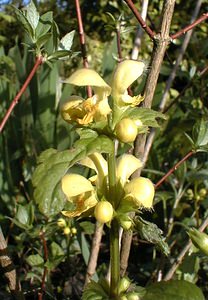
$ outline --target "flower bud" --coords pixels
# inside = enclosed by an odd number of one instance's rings
[[[134,121],[129,118],[123,118],[116,126],[115,131],[116,135],[120,141],[124,143],[128,143],[132,142],[136,139],[137,133],[137,126]]]
[[[194,245],[195,246],[205,254],[208,255],[208,235],[202,232],[201,232],[194,228],[190,228],[192,229],[189,229],[188,234],[191,240]]]
[[[69,227],[65,227],[63,231],[63,232],[65,235],[69,235],[71,233],[71,229]]]
[[[118,287],[118,293],[120,294],[126,291],[127,291],[127,290],[131,284],[131,282],[128,277],[124,276],[119,282]]]
[[[59,218],[57,221],[58,228],[59,227],[63,228],[66,227],[66,222],[64,218]]]
[[[95,207],[94,214],[97,221],[103,224],[111,221],[113,217],[113,207],[111,203],[107,201],[100,201]]]

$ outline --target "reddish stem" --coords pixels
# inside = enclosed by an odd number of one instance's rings
[[[125,1],[137,19],[142,27],[153,41],[153,38],[154,40],[155,34],[151,29],[146,23],[143,19],[140,14],[137,10],[134,4],[131,0],[125,0]]]
[[[189,152],[177,163],[161,178],[155,185],[155,189],[159,187],[167,178],[168,177],[178,168],[181,164],[194,154],[195,154],[195,151],[192,150]]]
[[[205,13],[195,21],[189,25],[184,28],[180,30],[176,33],[170,36],[171,40],[173,40],[179,37],[184,34],[188,31],[195,27],[195,26],[199,24],[208,18],[208,13]]]
[[[118,28],[116,30],[117,47],[118,54],[119,62],[122,60],[122,56],[121,43],[120,28],[120,26],[118,26]]]
[[[83,26],[82,17],[81,13],[79,0],[75,0],[76,11],[78,23],[79,33],[80,40],[81,50],[83,61],[83,66],[86,68],[90,67],[89,66],[87,58],[86,44],[85,39],[84,29]],[[90,86],[87,86],[87,93],[88,97],[92,97],[92,90]]]
[[[38,300],[42,300],[43,296],[43,292],[45,287],[45,282],[48,270],[46,266],[44,268],[42,279],[41,286],[41,290],[39,294],[38,292]],[[41,241],[42,239],[44,254],[44,261],[46,262],[48,259],[48,250],[47,245],[44,234],[42,231],[40,234]]]
[[[0,125],[0,131],[1,133],[3,129],[12,112],[14,108],[17,104],[20,98],[26,89],[29,84],[31,80],[35,74],[38,68],[42,63],[43,61],[43,57],[41,56],[39,57],[37,57],[36,61],[33,67],[33,68],[27,78],[22,87],[18,93],[13,100],[2,121]]]

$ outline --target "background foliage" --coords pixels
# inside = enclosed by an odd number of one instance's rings
[[[70,299],[79,299],[84,279],[84,274],[94,227],[94,220],[68,221],[67,227],[76,228],[76,234],[66,235],[56,222],[60,215],[49,219],[42,215],[34,204],[31,178],[37,162],[37,157],[43,150],[53,147],[59,150],[69,149],[77,137],[68,125],[60,118],[59,107],[72,94],[72,87],[63,83],[63,80],[77,68],[82,66],[81,53],[72,59],[60,61],[53,64],[52,68],[45,64],[39,69],[12,115],[0,137],[0,208],[0,222],[9,244],[11,254],[19,270],[24,289],[28,291],[28,297],[38,292],[45,260],[41,235],[47,240],[49,251],[47,263],[51,278],[47,283],[47,299]],[[158,190],[153,213],[144,213],[144,218],[157,224],[167,235],[167,241],[171,249],[171,255],[165,260],[152,244],[143,242],[143,237],[134,235],[128,270],[132,280],[137,281],[142,286],[155,279],[158,264],[165,263],[165,271],[169,266],[169,261],[176,256],[188,238],[183,227],[168,223],[169,217],[188,226],[197,226],[208,211],[208,166],[207,153],[199,153],[182,165]],[[161,128],[157,133],[146,167],[142,172],[156,182],[178,161],[191,149],[190,141],[185,137],[184,132],[191,135],[194,124],[202,118],[207,119],[208,111],[208,85],[207,76],[200,77],[199,72],[207,66],[208,30],[207,23],[203,23],[195,28],[188,48],[185,54],[170,92],[168,103],[172,102],[181,92],[186,85],[191,84],[179,99],[167,112],[167,121],[162,121]],[[117,19],[122,15],[121,22],[123,31],[121,37],[122,55],[127,58],[131,53],[138,23],[125,4],[121,1],[82,1],[80,3],[83,14],[83,20],[86,36],[88,59],[91,68],[95,69],[108,81],[117,60],[117,53],[115,31],[108,11]],[[1,1],[0,24],[0,115],[2,119],[11,101],[22,85],[34,63],[34,56],[23,43],[27,39],[15,16],[11,3],[20,8],[26,3],[22,1]],[[37,6],[41,15],[52,10],[55,22],[59,25],[60,37],[74,29],[76,30],[72,51],[77,53],[80,49],[75,6],[73,1],[54,1],[37,1]],[[208,295],[206,284],[208,257],[195,252],[187,256],[174,277],[198,284],[203,290],[204,294]],[[179,38],[169,46],[161,71],[152,107],[157,110],[167,80],[179,51],[183,38]],[[190,22],[193,6],[193,2],[177,0],[171,32],[175,32]],[[150,1],[148,12],[148,21],[153,29],[157,30],[161,11],[161,0]],[[139,58],[149,63],[152,47],[149,37],[144,34]],[[108,241],[104,235],[99,264],[98,275],[105,274],[107,267],[106,262]],[[139,86],[132,86],[136,94],[142,89],[145,76]],[[6,296],[5,283],[1,277],[1,293]],[[200,12],[207,11],[208,5],[205,0]],[[89,172],[80,168],[78,172]],[[140,2],[136,7],[140,9]]]

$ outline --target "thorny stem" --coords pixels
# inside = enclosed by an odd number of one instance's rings
[[[38,292],[38,300],[42,300],[43,298],[43,294],[45,286],[45,282],[48,270],[46,266],[44,266],[43,277],[42,275],[41,290],[39,294]],[[42,239],[44,254],[44,261],[46,262],[48,259],[48,250],[46,240],[44,234],[44,232],[41,232],[40,235],[41,241]]]
[[[27,78],[22,87],[18,93],[12,101],[12,102],[3,119],[1,122],[0,127],[0,131],[1,133],[3,129],[13,110],[16,105],[17,105],[20,98],[26,89],[29,84],[31,80],[35,74],[38,68],[42,63],[43,62],[43,58],[44,57],[41,56],[37,57],[36,61],[30,73]]]
[[[194,150],[192,150],[189,152],[178,162],[162,177],[155,185],[155,189],[159,187],[174,171],[185,161],[190,157],[196,153]]]
[[[83,61],[83,66],[86,68],[90,67],[89,66],[87,58],[87,54],[86,47],[85,37],[83,25],[81,12],[79,0],[75,0],[76,11],[78,23],[79,33],[80,40],[81,50]],[[90,86],[87,86],[87,92],[88,98],[92,97],[92,90]]]

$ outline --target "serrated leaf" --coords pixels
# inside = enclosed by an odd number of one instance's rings
[[[36,266],[42,266],[44,263],[44,259],[38,254],[34,254],[36,255],[31,255],[26,258],[27,263],[31,266],[33,267]]]
[[[155,224],[147,221],[139,217],[136,222],[136,228],[138,231],[140,236],[145,240],[156,245],[156,246],[161,252],[167,256],[168,256],[170,251],[168,245],[165,241],[165,239],[162,235],[162,230],[158,228],[159,227]]]
[[[34,33],[37,26],[38,26],[39,18],[39,14],[35,5],[32,0],[25,8],[24,6],[25,15],[27,19],[33,30]]]
[[[99,152],[112,153],[113,149],[113,145],[112,140],[105,136],[98,136],[93,138],[87,139],[82,139],[77,142],[72,150],[67,150],[59,152],[54,149],[49,149],[43,152],[40,156],[38,160],[39,165],[38,165],[33,174],[32,181],[35,188],[34,195],[35,202],[38,204],[39,209],[42,213],[48,217],[52,216],[58,213],[62,210],[64,206],[65,198],[63,193],[60,187],[60,183],[61,179],[65,174],[70,167],[77,162],[90,154],[95,152]]]
[[[75,33],[75,30],[72,31],[68,33],[61,39],[59,44],[58,46],[58,50],[65,50],[69,51],[70,50],[72,46]]]
[[[158,282],[154,284],[147,286],[146,291],[146,293],[144,297],[142,297],[142,300],[151,300],[155,299],[166,300],[205,300],[205,298],[200,288],[198,287],[194,284],[187,281],[181,280],[179,281],[173,280],[165,282]]]
[[[194,125],[192,132],[193,139],[195,143],[196,147],[205,146],[208,144],[208,121],[205,121],[202,119]]]
[[[116,120],[114,120],[115,123],[119,122],[122,119],[128,117],[134,120],[138,120],[142,121],[143,125],[149,127],[159,127],[157,120],[158,119],[166,119],[166,116],[160,112],[155,111],[151,109],[142,107],[133,107],[135,108],[128,107],[123,113],[119,115],[118,111],[118,116],[116,116]]]
[[[47,12],[40,17],[38,25],[35,32],[36,32],[36,35],[37,39],[38,39],[46,34],[50,29],[52,25],[53,19],[53,13],[54,12],[50,11],[48,12]]]

